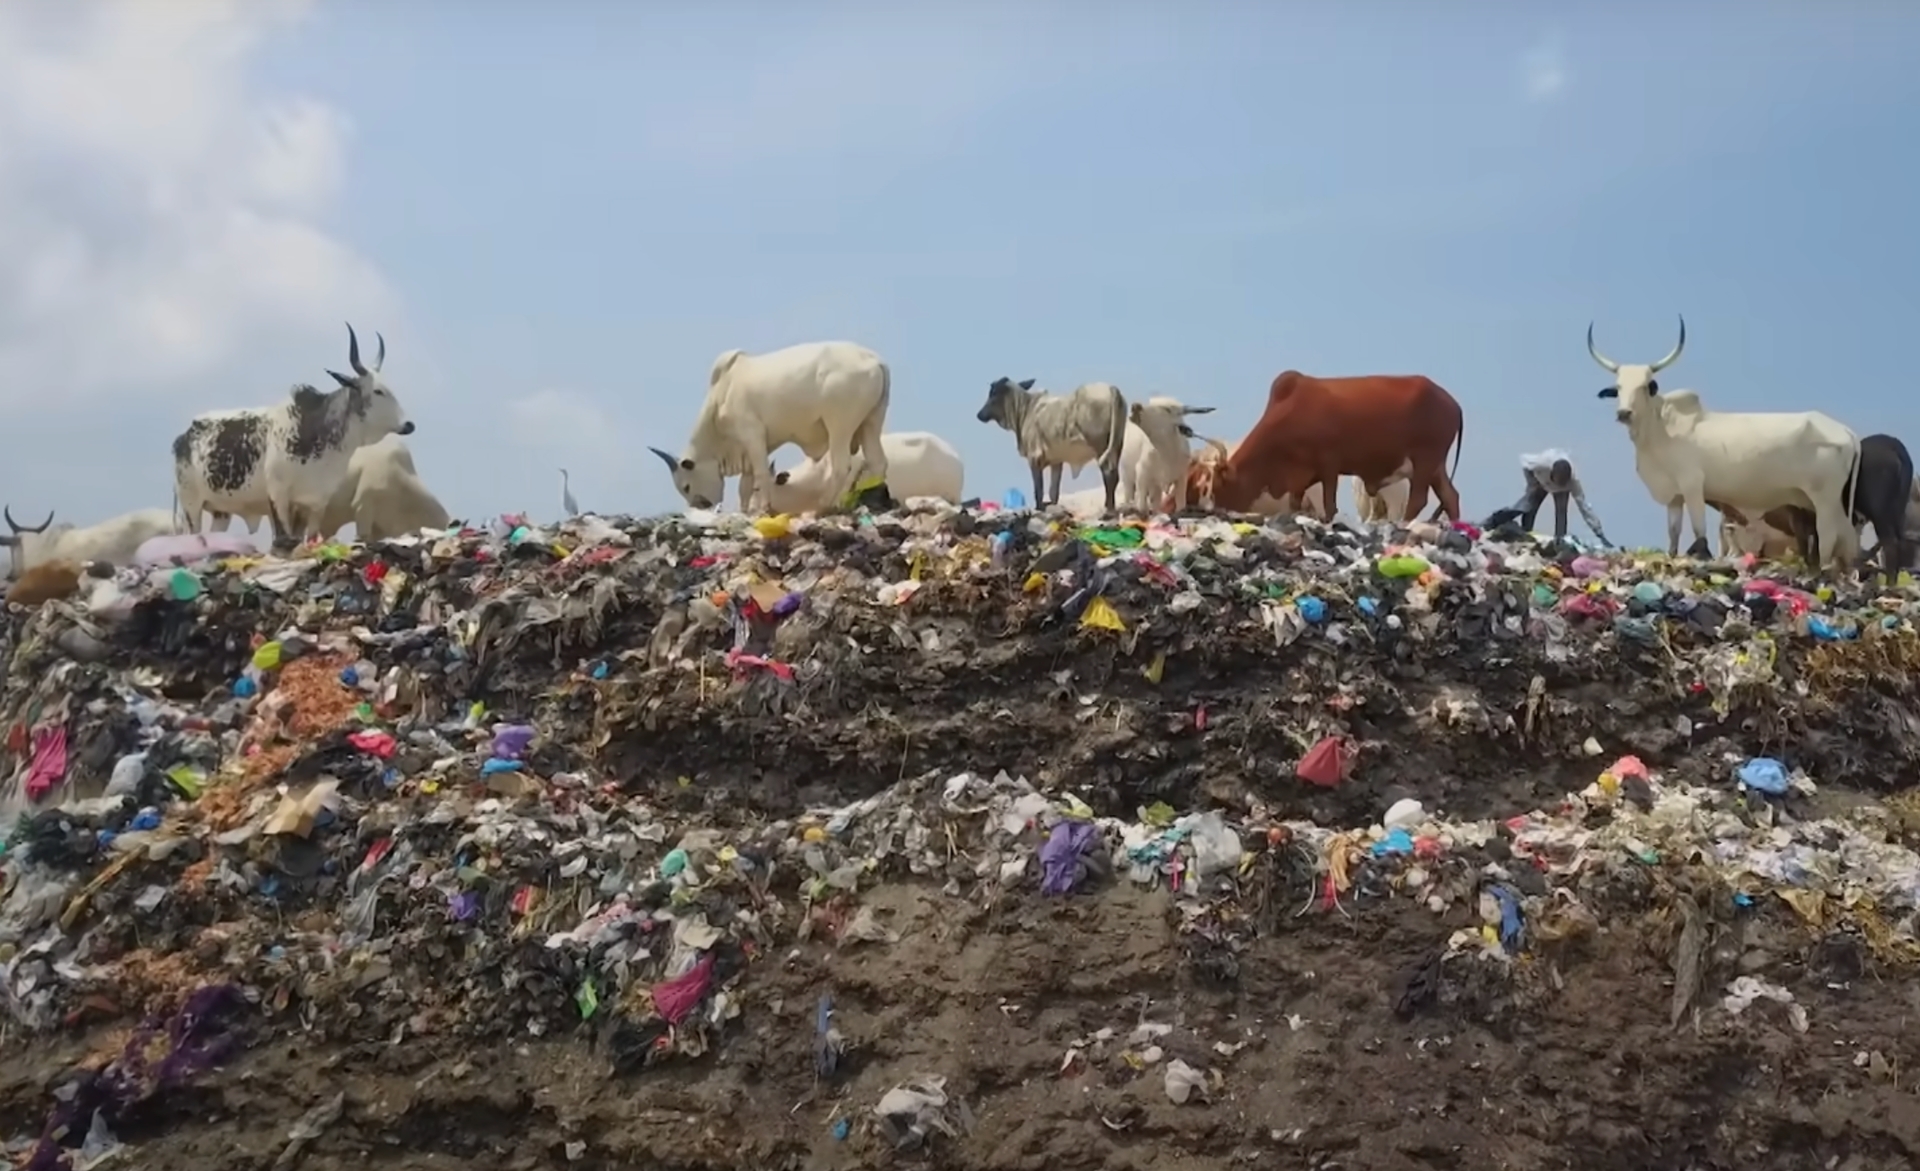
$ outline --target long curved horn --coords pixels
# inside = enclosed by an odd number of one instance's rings
[[[376,373],[383,368],[386,350],[383,336],[377,330],[376,334],[377,344],[377,354],[373,369]]]
[[[347,325],[350,345],[349,354],[350,367],[359,375],[366,375],[368,371],[361,358],[356,334],[349,321]]]
[[[1654,372],[1658,372],[1669,366],[1681,356],[1686,342],[1686,331],[1683,314],[1679,318],[1679,334],[1678,341],[1675,347],[1668,355],[1652,365],[1649,369]]]
[[[1587,338],[1587,343],[1590,354],[1599,365],[1610,372],[1617,373],[1619,369],[1619,364],[1605,357],[1596,349],[1594,341],[1594,323],[1590,322]]]
[[[15,535],[23,533],[44,533],[51,524],[55,514],[50,510],[48,517],[42,524],[36,527],[22,526],[11,516],[10,505],[4,508],[4,519]]]
[[[1182,410],[1182,415],[1192,415],[1212,413],[1216,408],[1209,406],[1184,406]]]
[[[679,461],[667,452],[655,447],[651,447],[647,449],[660,458],[668,468],[670,472],[678,469]]]

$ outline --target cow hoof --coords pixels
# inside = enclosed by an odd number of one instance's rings
[[[1708,541],[1703,537],[1699,537],[1688,547],[1687,554],[1690,558],[1704,560],[1711,559],[1711,553]]]

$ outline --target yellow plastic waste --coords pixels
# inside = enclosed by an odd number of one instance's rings
[[[1085,628],[1089,627],[1124,632],[1126,627],[1119,614],[1104,597],[1096,596],[1087,605],[1080,620],[1080,626]]]
[[[759,535],[767,539],[780,539],[791,535],[791,518],[784,514],[760,517],[752,521],[752,526]]]
[[[276,670],[282,663],[282,644],[276,640],[264,643],[253,652],[252,665],[259,670],[266,671]]]
[[[1151,682],[1157,685],[1162,681],[1166,659],[1166,652],[1156,652],[1150,664],[1143,669],[1144,676]]]

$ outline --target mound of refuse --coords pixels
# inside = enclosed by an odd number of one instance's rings
[[[1906,792],[1920,746],[1911,679],[1920,658],[1912,588],[1814,588],[1770,569],[1486,540],[1470,529],[1381,531],[1208,520],[1080,526],[1057,515],[952,510],[815,519],[712,517],[527,525],[134,571],[7,617],[0,986],[7,1149],[26,1167],[553,1166],[1331,1167],[1907,1167],[1920,1152],[1905,974],[1920,955],[1920,806]]]

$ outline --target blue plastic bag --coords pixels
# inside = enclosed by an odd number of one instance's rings
[[[1772,758],[1760,757],[1749,760],[1737,769],[1737,779],[1742,787],[1771,795],[1784,795],[1789,787],[1789,778],[1787,770],[1781,762]]]

